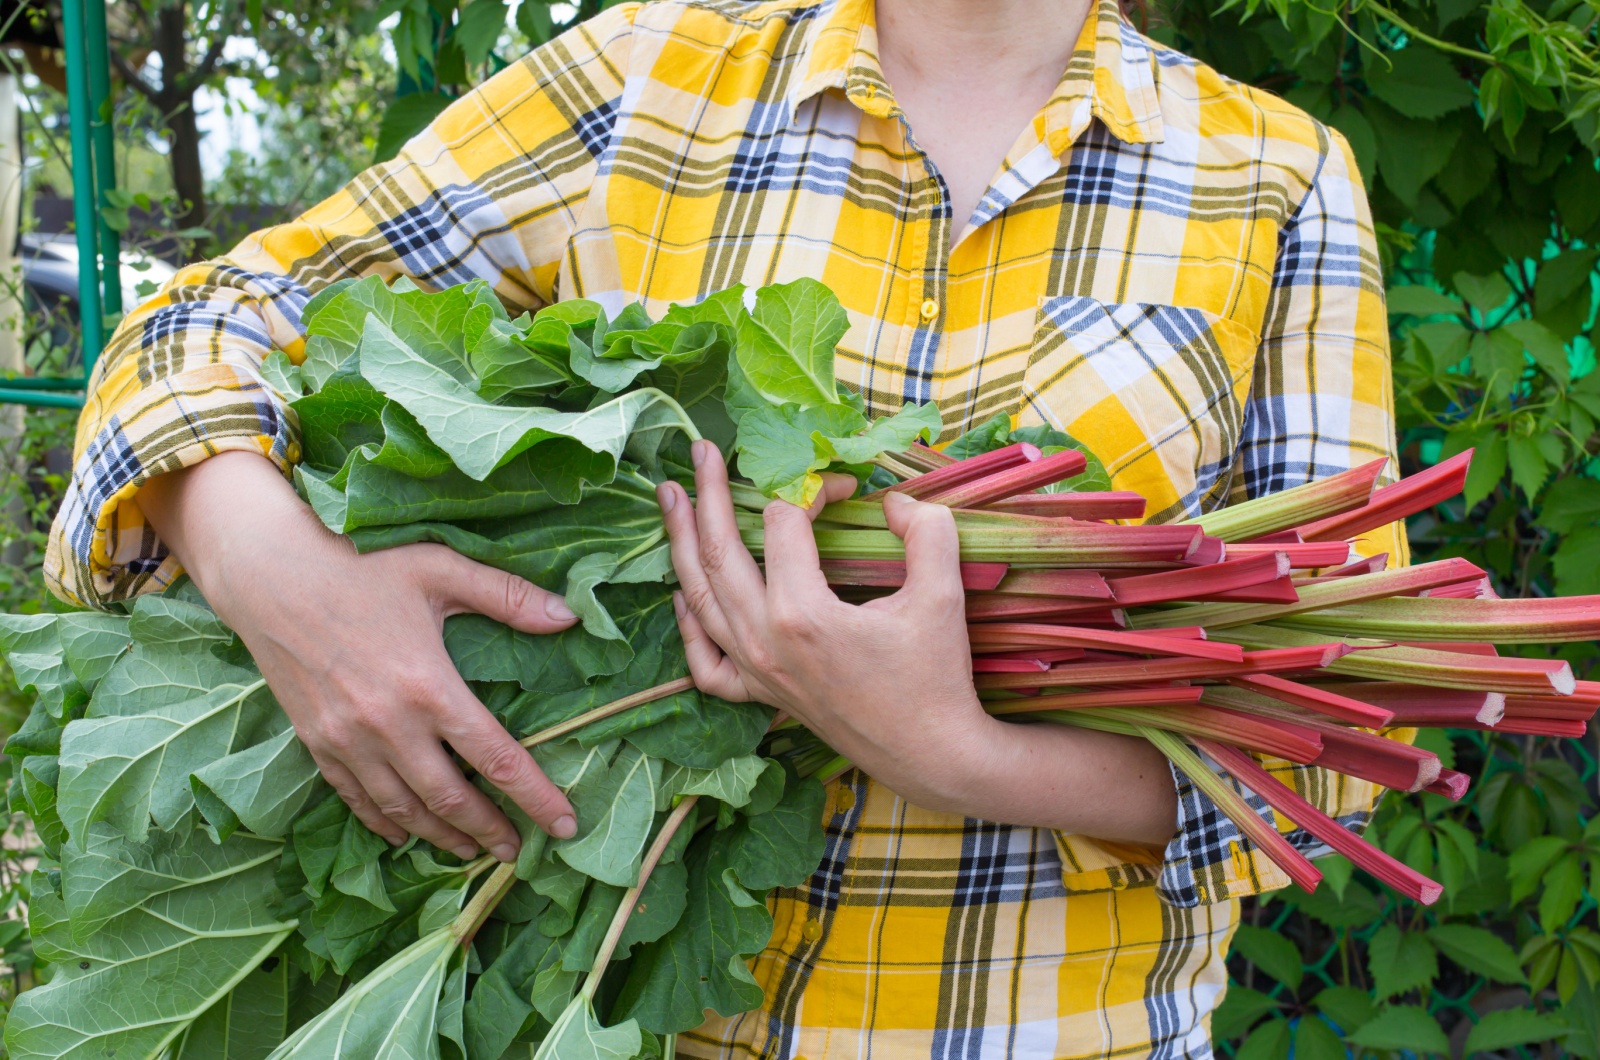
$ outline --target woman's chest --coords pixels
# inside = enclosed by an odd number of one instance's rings
[[[949,438],[998,414],[1052,424],[1091,446],[1120,486],[1150,494],[1153,512],[1193,509],[1220,493],[1240,435],[1259,333],[1270,295],[1282,211],[1265,206],[1221,209],[1201,146],[1187,159],[1161,145],[1128,145],[1093,123],[1060,160],[1039,148],[1008,160],[970,219],[953,221],[942,182],[894,118],[872,118],[838,93],[825,93],[790,112],[786,102],[754,105],[720,135],[689,136],[668,157],[624,114],[570,242],[561,277],[561,297],[581,295],[619,306],[640,299],[654,312],[738,283],[755,286],[811,276],[837,292],[851,321],[838,353],[837,376],[881,414],[908,402],[936,401]],[[1270,204],[1281,199],[1237,188],[1230,201]]]

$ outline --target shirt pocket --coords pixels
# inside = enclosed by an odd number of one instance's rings
[[[1079,295],[1040,298],[1029,364],[1023,377],[1020,423],[1047,423],[1082,442],[1103,461],[1117,489],[1135,490],[1148,498],[1147,520],[1166,521],[1191,516],[1218,506],[1226,495],[1242,430],[1259,337],[1248,327],[1198,308],[1145,303],[1108,303]]]

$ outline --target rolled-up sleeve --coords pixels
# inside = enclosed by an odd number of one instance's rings
[[[526,56],[449,107],[391,161],[366,170],[339,192],[291,222],[255,233],[222,258],[182,269],[164,288],[121,321],[96,366],[76,434],[73,470],[49,539],[44,573],[54,592],[73,603],[100,607],[169,584],[181,570],[145,519],[137,497],[147,480],[232,449],[260,453],[287,473],[299,456],[294,415],[260,375],[264,357],[279,349],[297,364],[304,356],[303,310],[315,292],[344,277],[407,277],[430,290],[483,278],[514,313],[552,302],[560,262],[607,138],[601,130],[616,111],[636,3],[614,7]]]
[[[1390,462],[1380,482],[1392,481],[1398,472],[1388,331],[1380,262],[1369,208],[1350,146],[1334,131],[1323,129],[1328,145],[1306,195],[1281,231],[1277,263],[1229,498],[1232,503],[1273,493],[1385,457]],[[1069,892],[1152,885],[1166,902],[1188,907],[1252,895],[1287,886],[1290,881],[1186,775],[1172,769],[1179,811],[1175,834],[1164,850],[1130,849],[1081,836],[1057,834]],[[1324,769],[1257,755],[1264,768],[1353,832],[1363,831],[1383,791],[1380,786]],[[1286,820],[1202,755],[1203,759],[1309,858],[1327,854],[1328,848]],[[1403,524],[1396,523],[1360,536],[1353,549],[1364,557],[1386,552],[1389,567],[1406,565],[1409,555]],[[1410,742],[1416,730],[1396,728],[1387,735]]]

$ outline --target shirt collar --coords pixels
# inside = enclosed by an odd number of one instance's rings
[[[1059,157],[1084,130],[1089,115],[1100,119],[1114,136],[1130,144],[1161,143],[1164,130],[1158,91],[1159,68],[1150,45],[1123,18],[1116,0],[1098,0],[1060,82],[1038,117],[1044,124],[1039,133]],[[811,97],[829,89],[840,89],[864,114],[887,118],[897,112],[878,59],[873,0],[823,0],[816,7],[799,56],[800,79],[790,94],[791,113]]]

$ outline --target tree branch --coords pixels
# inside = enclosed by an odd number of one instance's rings
[[[123,80],[147,99],[153,101],[157,100],[160,95],[160,89],[152,85],[130,66],[119,52],[114,49],[108,49],[110,58]]]

